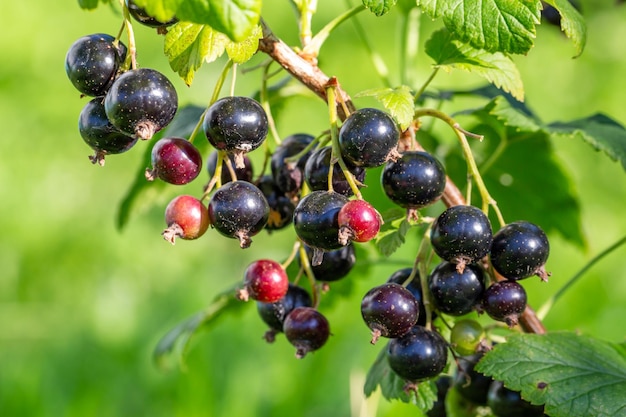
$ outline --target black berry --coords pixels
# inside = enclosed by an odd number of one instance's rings
[[[505,322],[511,327],[515,326],[518,322],[519,318],[525,309],[527,301],[527,294],[523,287],[518,283],[514,281],[499,281],[488,287],[485,291],[482,302],[482,308],[493,320]]]
[[[321,263],[317,265],[311,265],[316,281],[329,282],[337,281],[347,276],[354,266],[356,262],[356,258],[354,245],[349,244],[338,249],[324,252]],[[315,250],[305,244],[305,251],[309,261],[311,264]]]
[[[269,217],[265,229],[269,232],[282,229],[291,224],[293,220],[293,214],[295,210],[295,206],[291,199],[275,185],[274,181],[271,175],[265,175],[258,181],[257,185],[267,200],[269,207]]]
[[[544,267],[549,255],[549,242],[543,230],[535,224],[525,221],[518,221],[503,226],[493,237],[490,253],[490,260],[495,270],[507,279],[514,280],[523,279],[537,274],[545,282],[549,276]]]
[[[292,310],[298,307],[308,307],[312,306],[312,299],[308,292],[303,288],[297,285],[289,283],[287,292],[284,297],[274,302],[257,302],[257,311],[263,322],[269,326],[271,331],[277,333],[283,331],[283,324],[286,317]]]
[[[483,270],[475,264],[466,265],[462,273],[458,271],[456,265],[446,261],[444,261],[433,270],[428,279],[428,286],[432,296],[432,301],[435,307],[439,312],[455,316],[459,316],[467,314],[473,310],[481,301],[485,288]]]
[[[505,387],[502,381],[493,381],[488,391],[487,404],[496,417],[539,417],[544,416],[544,405],[534,405],[522,398],[520,393],[509,389]]]
[[[292,345],[296,347],[296,357],[301,359],[308,353],[319,349],[326,343],[330,335],[330,327],[328,321],[324,315],[312,307],[297,307],[288,314],[283,324],[283,331],[287,339]]]
[[[332,148],[329,146],[325,146],[314,151],[307,160],[304,171],[305,180],[311,190],[328,190],[328,178],[331,164]],[[353,191],[345,177],[345,176],[339,165],[336,162],[333,167],[332,182],[333,191],[348,196],[353,195]],[[366,170],[362,167],[358,167],[346,162],[347,168],[354,176],[358,185],[365,180]]]
[[[304,168],[311,151],[308,151],[294,162],[286,162],[285,159],[296,155],[300,153],[314,140],[313,136],[306,134],[295,134],[285,138],[281,143],[274,151],[270,161],[270,165],[272,176],[277,187],[285,193],[289,195],[294,195],[298,194],[304,182]]]
[[[406,334],[417,322],[419,311],[419,304],[413,295],[404,286],[394,283],[386,283],[369,290],[362,299],[361,306],[361,312],[363,319],[368,327],[372,330],[372,344],[376,343],[379,337],[396,338]]]
[[[253,178],[253,167],[250,158],[246,155],[243,156],[244,166],[239,168],[235,166],[234,156],[231,154],[226,154],[229,159],[232,167],[235,172],[236,179],[245,181],[252,182]],[[208,155],[206,162],[209,178],[212,178],[216,171],[218,155],[218,151],[214,150]],[[224,184],[233,181],[232,176],[225,160],[223,159],[221,169],[221,183]]]
[[[426,417],[447,417],[445,405],[445,400],[448,392],[451,387],[452,383],[452,378],[447,375],[442,375],[436,379],[437,399],[434,403],[432,408],[426,412]]]
[[[417,270],[412,280],[405,286],[418,302],[419,306],[419,311],[417,324],[423,326],[426,324],[426,313],[423,301],[422,291],[419,272]],[[411,266],[406,268],[403,268],[396,271],[388,278],[387,282],[393,282],[404,286],[406,281],[408,280],[412,272]]]
[[[178,22],[178,19],[175,17],[165,22],[160,21],[149,14],[147,12],[144,8],[137,6],[134,0],[126,0],[126,5],[130,14],[135,20],[143,25],[150,27],[157,28],[163,28],[174,24]]]
[[[414,326],[408,333],[398,338],[392,339],[389,343],[387,349],[388,362],[393,371],[399,376],[409,381],[415,382],[430,378],[439,375],[444,369],[447,364],[447,344],[444,338],[440,334],[420,326]]]
[[[458,357],[458,366],[455,370],[453,384],[458,393],[469,402],[478,405],[486,405],[488,391],[493,379],[475,370],[475,366],[482,357],[482,353],[478,353],[470,355]]]

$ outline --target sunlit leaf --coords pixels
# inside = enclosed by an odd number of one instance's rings
[[[362,0],[364,6],[377,16],[381,16],[389,12],[392,7],[397,3],[397,0]]]
[[[226,43],[226,51],[229,57],[234,63],[241,64],[247,62],[257,52],[259,39],[263,37],[262,29],[260,26],[256,26],[249,37],[240,42],[234,42],[230,41]]]
[[[558,11],[561,16],[561,28],[567,37],[572,40],[576,49],[576,57],[580,56],[582,53],[586,44],[587,34],[587,28],[584,19],[576,8],[572,4],[569,0],[546,0],[546,3],[554,7]]]
[[[407,129],[413,120],[415,110],[413,96],[409,87],[405,86],[400,86],[396,88],[379,88],[367,90],[359,93],[354,97],[361,97],[370,96],[381,102],[386,109],[396,121],[399,125],[401,130]]]

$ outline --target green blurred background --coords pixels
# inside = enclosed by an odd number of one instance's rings
[[[213,296],[238,282],[247,263],[262,256],[283,261],[294,243],[292,231],[258,235],[250,249],[242,251],[235,242],[211,232],[201,240],[170,245],[161,238],[164,205],[182,188],[169,187],[132,218],[123,233],[116,230],[114,221],[119,204],[140,165],[146,142],[124,155],[108,158],[104,168],[89,164],[90,151],[77,132],[77,116],[85,103],[67,80],[64,69],[65,52],[76,38],[94,32],[117,33],[122,18],[107,6],[91,12],[81,10],[76,2],[1,2],[5,36],[0,37],[0,116],[2,135],[0,147],[0,416],[389,416],[420,415],[412,405],[387,402],[376,394],[366,401],[362,394],[363,377],[382,345],[372,347],[358,308],[362,294],[400,266],[409,266],[416,247],[412,240],[388,260],[380,263],[375,250],[359,247],[359,270],[330,290],[351,295],[324,298],[321,307],[332,325],[333,336],[324,348],[300,361],[294,358],[294,349],[281,337],[271,346],[261,339],[265,330],[252,303],[240,314],[224,316],[213,328],[194,337],[183,369],[174,364],[167,370],[156,369],[150,356],[157,340],[180,320],[208,306]],[[589,28],[588,50],[577,60],[570,42],[552,27],[540,27],[535,48],[525,57],[516,58],[524,80],[529,104],[545,121],[570,120],[602,111],[625,125],[626,62],[626,7],[615,8],[610,0],[584,2]],[[587,247],[584,251],[556,236],[550,236],[552,249],[548,266],[554,275],[547,285],[533,279],[525,283],[531,305],[538,306],[584,264],[626,232],[626,177],[620,165],[580,141],[553,142],[559,158],[569,170],[579,195]],[[545,321],[548,330],[576,330],[614,342],[624,341],[626,309],[625,248],[620,248],[592,269],[554,308]],[[328,74],[336,75],[350,94],[382,85],[372,74],[352,25],[342,25],[322,49],[320,65]],[[162,53],[162,41],[151,30],[135,25],[140,66],[157,68],[170,75],[179,92],[180,104],[207,104],[221,63],[204,66],[189,89],[172,73]],[[318,98],[301,96],[291,99],[276,121],[281,135],[304,131],[314,134],[328,127],[326,108]],[[377,20],[363,13],[359,17],[365,28],[377,27],[373,38],[394,74],[397,64],[396,37],[398,17],[395,12]],[[286,1],[265,1],[264,16],[271,27],[291,45],[298,41],[292,12]],[[480,86],[480,78],[456,73],[438,75],[435,86]],[[344,2],[320,0],[315,29],[346,8]],[[236,93],[251,95],[260,83],[259,71],[238,75]],[[422,82],[429,74],[427,58],[418,61],[418,77]],[[197,195],[204,178],[182,189]],[[540,185],[534,195],[519,198],[542,198]]]

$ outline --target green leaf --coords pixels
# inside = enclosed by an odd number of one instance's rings
[[[363,0],[363,5],[377,16],[381,16],[387,13],[397,2],[397,0]]]
[[[195,73],[201,66],[205,62],[212,62],[223,54],[225,45],[228,40],[223,34],[215,31],[208,26],[185,22],[180,22],[169,29],[165,37],[164,50],[165,54],[168,58],[171,68],[178,73],[188,86],[192,83]]]
[[[435,383],[431,380],[424,381],[419,383],[416,390],[409,393],[405,390],[406,381],[395,373],[389,366],[386,353],[387,347],[386,345],[379,353],[373,364],[367,374],[364,386],[364,394],[369,397],[379,387],[384,398],[388,400],[399,400],[403,402],[414,404],[424,412],[431,409],[437,398],[437,389]]]
[[[195,314],[181,322],[165,334],[158,342],[153,352],[153,357],[156,363],[159,367],[164,368],[169,357],[173,355],[177,358],[179,363],[183,363],[191,337],[200,330],[206,328],[213,323],[225,312],[238,310],[248,304],[239,300],[235,296],[235,288],[231,288],[216,296],[208,307],[204,310]]]
[[[483,114],[489,117],[494,117],[499,123],[516,131],[521,132],[537,132],[543,130],[543,128],[539,121],[531,114],[526,113],[524,110],[518,107],[502,96],[497,96],[488,103],[479,111],[474,111],[474,115],[479,116]]]
[[[78,0],[79,6],[83,9],[91,10],[96,9],[100,1],[105,3],[109,1],[106,0]]]
[[[260,20],[262,0],[182,0],[182,3],[177,12],[177,16],[181,20],[210,25],[214,29],[225,34],[234,42],[241,42],[251,35]]]
[[[166,22],[177,16],[177,11],[180,6],[185,0],[135,0],[136,5],[145,9],[148,14],[153,17],[162,22]]]
[[[503,381],[507,388],[521,392],[523,398],[534,404],[545,404],[545,412],[552,417],[613,417],[626,415],[626,356],[623,349],[616,345],[590,337],[569,332],[558,332],[543,335],[527,334],[519,334],[510,337],[507,342],[496,345],[493,350],[485,355],[476,368],[480,372]]]
[[[476,74],[486,79],[497,87],[509,93],[519,101],[524,101],[524,89],[521,76],[514,62],[507,56],[499,52],[492,53],[476,49],[455,39],[451,33],[444,28],[433,33],[431,37],[425,44],[425,52],[435,60],[435,67],[449,71],[453,69],[459,69]]]
[[[412,122],[415,108],[413,96],[409,87],[403,85],[395,88],[379,88],[367,90],[359,93],[354,97],[361,97],[370,96],[381,102],[386,109],[396,121],[399,125],[401,130],[406,130]]]
[[[516,1],[504,0],[479,0],[471,1],[449,0],[418,0],[418,5],[425,12],[433,18],[442,17],[445,26],[459,40],[472,46],[477,49],[483,49],[489,52],[498,52],[518,54],[526,54],[533,45],[536,32],[535,26],[540,23],[541,9],[541,2],[537,0],[520,0]]]
[[[565,35],[572,40],[576,49],[576,55],[573,57],[577,57],[581,55],[586,44],[587,34],[587,28],[584,19],[578,11],[569,0],[546,0],[547,3],[556,8],[561,16],[561,28]]]
[[[257,52],[259,41],[263,36],[262,30],[261,26],[256,26],[251,35],[241,42],[235,42],[229,41],[226,45],[226,50],[229,57],[234,63],[242,64],[248,61]]]
[[[597,150],[602,151],[615,161],[619,161],[626,171],[626,129],[619,123],[604,114],[596,114],[588,117],[568,122],[561,122],[553,123],[548,126],[548,131],[558,138],[578,138],[583,140],[591,145]]]
[[[403,218],[393,221],[386,219],[383,215],[384,223],[380,231],[375,240],[375,243],[382,255],[387,257],[389,256],[405,243],[405,237],[408,231],[411,227],[411,224],[406,220],[406,211]]]
[[[119,230],[123,230],[130,218],[131,214],[152,207],[155,201],[162,197],[162,192],[165,187],[166,183],[162,181],[158,180],[151,182],[146,180],[145,175],[145,170],[151,165],[151,152],[152,146],[147,146],[140,164],[135,174],[134,180],[122,200],[119,206],[116,218],[116,225]],[[191,105],[179,109],[175,117],[163,134],[167,136],[185,137],[189,137],[205,109],[197,106]],[[202,143],[208,141],[198,141]],[[202,148],[197,146],[199,150]]]

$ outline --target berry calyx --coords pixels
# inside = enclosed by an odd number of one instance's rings
[[[387,352],[388,362],[392,370],[399,376],[409,381],[416,382],[439,375],[444,369],[447,364],[447,344],[444,338],[438,333],[421,326],[414,326],[408,333],[398,338],[391,339],[387,347]]]
[[[368,201],[357,199],[348,201],[340,210],[338,214],[339,234],[339,244],[346,245],[349,241],[360,242],[367,242],[374,238],[378,233],[382,224],[382,217],[374,207]]]
[[[246,301],[250,298],[259,301],[269,303],[277,302],[284,297],[288,290],[289,282],[286,272],[280,263],[267,259],[253,261],[246,269],[244,275],[244,287],[239,291],[237,295],[242,301]]]
[[[146,178],[151,181],[158,177],[165,182],[176,185],[183,185],[192,181],[198,176],[201,171],[202,165],[202,158],[200,153],[196,147],[189,141],[182,138],[171,137],[161,139],[154,144],[151,153],[151,157],[152,169],[146,170]]]
[[[488,287],[485,291],[482,302],[482,307],[487,314],[494,320],[504,322],[510,327],[517,325],[519,318],[526,308],[527,296],[525,289],[520,284],[515,281],[499,281]]]
[[[312,307],[297,307],[288,314],[283,325],[283,331],[287,339],[292,345],[296,347],[296,358],[301,359],[308,353],[317,350],[325,345],[330,335],[330,328],[329,323],[324,315]]]
[[[417,322],[419,311],[419,304],[413,295],[403,286],[395,283],[386,283],[369,290],[362,299],[361,306],[361,312],[363,319],[368,327],[372,330],[372,336],[371,343],[375,344],[380,337],[393,338],[399,337],[407,333]]]
[[[165,212],[165,220],[167,227],[162,233],[163,238],[174,245],[177,237],[186,240],[193,240],[199,238],[207,231],[209,224],[209,219],[207,210],[201,201],[194,197],[189,195],[180,195],[171,200],[167,206]]]

